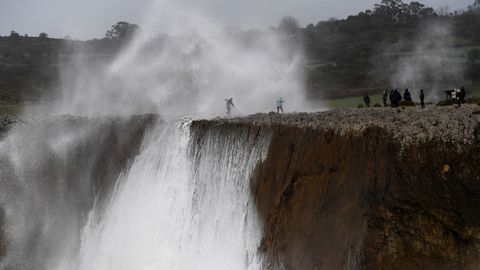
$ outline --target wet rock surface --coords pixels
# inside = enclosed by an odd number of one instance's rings
[[[252,192],[262,221],[264,238],[259,248],[266,256],[268,269],[477,269],[480,264],[480,141],[480,106],[470,105],[458,109],[454,107],[407,108],[403,109],[380,108],[341,110],[309,114],[261,114],[238,118],[193,122],[206,128],[219,125],[232,132],[242,129],[258,132],[272,132],[272,139],[267,158],[258,165],[252,180]]]

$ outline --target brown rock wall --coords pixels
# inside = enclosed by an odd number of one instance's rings
[[[254,180],[254,192],[259,212],[264,223],[264,241],[261,248],[265,251],[271,268],[300,269],[477,269],[479,262],[480,227],[478,206],[480,202],[480,164],[478,143],[463,146],[461,152],[453,151],[453,147],[434,141],[421,145],[401,146],[380,129],[368,129],[358,136],[343,136],[327,131],[281,127],[276,130],[266,160],[258,166]],[[449,164],[451,170],[442,174],[444,164]]]
[[[264,224],[264,237],[260,249],[267,258],[267,269],[477,269],[480,264],[480,210],[480,135],[478,107],[471,106],[457,110],[453,108],[408,109],[396,111],[391,109],[351,110],[311,114],[273,115],[256,115],[245,118],[221,119],[208,123],[212,125],[221,125],[225,131],[236,132],[242,128],[259,127],[272,133],[272,140],[266,159],[258,165],[252,180],[252,190],[260,217]]]
[[[392,176],[392,159],[383,153],[395,152],[395,146],[382,140],[385,136],[380,130],[370,129],[361,136],[344,137],[336,135],[332,132],[323,132],[316,130],[279,127],[273,137],[267,159],[257,167],[253,188],[259,213],[265,225],[262,247],[270,260],[269,264],[273,269],[282,266],[286,269],[341,269],[355,266],[363,261],[363,237],[368,229],[367,213],[375,201],[375,196],[383,196],[387,184]]]

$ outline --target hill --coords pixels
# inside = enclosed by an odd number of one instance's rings
[[[480,8],[478,2],[462,11],[449,12],[445,11],[436,11],[417,2],[407,4],[399,0],[383,0],[371,9],[343,19],[332,19],[300,27],[294,18],[285,17],[278,26],[266,30],[280,32],[285,35],[294,46],[302,46],[305,54],[304,68],[309,99],[334,99],[361,96],[366,92],[379,95],[384,89],[413,89],[413,95],[421,88],[426,89],[430,99],[440,99],[442,90],[465,86],[469,93],[480,93]],[[14,36],[0,38],[0,102],[35,102],[42,97],[47,98],[57,94],[61,84],[61,70],[82,50],[82,57],[91,62],[113,58],[125,42],[122,38],[109,36],[102,39],[82,41]],[[255,31],[242,31],[241,35],[247,40],[263,33]],[[168,37],[162,36],[154,46],[161,46],[161,40]],[[120,24],[130,26],[127,22],[121,22],[115,26]]]

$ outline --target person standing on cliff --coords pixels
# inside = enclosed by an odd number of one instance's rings
[[[367,108],[371,107],[370,106],[370,103],[371,101],[369,96],[367,92],[365,92],[364,98],[364,102]]]
[[[228,98],[230,99],[225,99],[226,103],[226,109],[227,111],[226,113],[229,117],[231,114],[231,110],[232,106],[235,107],[235,105],[233,103],[233,98]]]
[[[398,107],[401,100],[402,100],[402,96],[398,90],[396,88],[393,93],[392,107]]]
[[[386,107],[387,107],[388,103],[387,105],[388,91],[389,90],[384,90],[382,98],[383,100],[383,106]]]
[[[276,100],[277,112],[278,113],[280,113],[280,109],[282,113],[284,113],[283,108],[283,103],[285,103],[285,100],[281,97],[280,97]]]
[[[389,94],[390,106],[393,107],[394,105],[394,90],[392,89]]]
[[[424,91],[422,88],[420,91],[420,96],[421,108],[425,108],[424,100],[425,96]]]
[[[459,108],[464,102],[464,101],[466,94],[465,88],[462,86],[458,92],[457,94],[458,106]]]
[[[410,101],[412,100],[411,95],[409,91],[409,89],[405,89],[404,96],[403,94],[403,99],[406,101]]]

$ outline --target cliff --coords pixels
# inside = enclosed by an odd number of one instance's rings
[[[480,262],[480,217],[478,209],[480,202],[480,106],[468,105],[461,108],[441,107],[395,109],[384,108],[338,110],[309,114],[303,113],[282,115],[262,114],[236,118],[193,121],[191,125],[191,144],[202,144],[206,138],[213,141],[241,137],[247,148],[263,144],[266,137],[271,139],[265,159],[256,166],[251,179],[251,189],[256,209],[263,224],[263,239],[258,249],[265,257],[265,269],[477,269]],[[83,130],[83,127],[94,125],[94,133],[68,152],[71,158],[57,166],[55,156],[46,153],[38,165],[45,169],[45,179],[56,179],[48,176],[68,174],[69,179],[81,179],[86,172],[91,173],[92,184],[84,190],[76,188],[75,181],[66,183],[62,198],[75,196],[75,210],[80,205],[79,215],[83,217],[91,206],[92,197],[101,194],[106,199],[115,181],[137,151],[146,130],[156,117],[139,117],[128,119],[96,119],[64,117],[37,124],[44,137],[49,138],[49,127],[61,122],[62,128]],[[11,127],[14,120],[0,120],[0,130],[13,129],[24,124],[21,120]],[[34,242],[41,238],[38,231],[32,230],[30,239]],[[5,241],[0,233],[0,257],[5,251]],[[3,226],[2,217],[5,213],[0,208],[0,232]],[[52,203],[64,203],[62,199],[52,199]],[[87,164],[77,160],[96,161]],[[214,131],[215,137],[209,138],[210,131]],[[53,241],[49,247],[56,247]]]
[[[258,165],[252,180],[252,191],[259,214],[264,226],[264,237],[260,249],[267,258],[267,268],[272,269],[477,269],[480,262],[480,217],[478,209],[480,202],[480,106],[466,106],[459,109],[452,107],[433,107],[423,110],[412,108],[395,110],[390,108],[345,110],[311,114],[293,114],[287,115],[261,114],[248,117],[195,122],[194,127],[209,128],[214,126],[235,132],[242,128],[252,131],[252,136],[259,132],[272,132],[272,140],[266,159]]]

